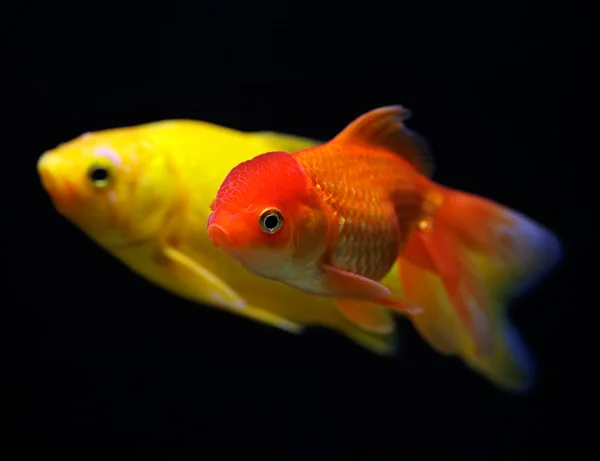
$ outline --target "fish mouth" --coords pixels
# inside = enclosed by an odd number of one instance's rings
[[[45,152],[38,160],[37,165],[37,171],[41,181],[43,187],[49,192],[56,189],[57,185],[52,172],[53,170],[53,162],[51,157]]]
[[[37,169],[41,182],[42,186],[47,192],[55,205],[63,207],[73,204],[76,198],[77,192],[75,186],[59,175],[60,169],[64,162],[55,156],[45,152],[38,160],[37,165]]]
[[[210,223],[208,226],[208,234],[209,238],[215,247],[222,249],[228,245],[229,247],[230,235],[226,228],[218,224],[214,223]]]
[[[240,234],[240,230],[238,222],[238,214],[229,212],[228,210],[220,209],[211,213],[207,221],[207,230],[209,238],[215,247],[219,248],[227,253],[231,257],[235,259],[241,243]]]

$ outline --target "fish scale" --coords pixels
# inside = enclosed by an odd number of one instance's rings
[[[324,146],[320,151],[307,150],[293,154],[304,169],[321,195],[324,202],[337,225],[334,229],[327,258],[330,264],[341,269],[376,280],[380,279],[388,272],[395,262],[411,223],[419,213],[417,188],[414,175],[401,157],[383,150],[366,152],[359,146],[346,146],[341,150],[336,146]],[[394,203],[389,190],[397,191],[403,202]],[[352,186],[361,183],[361,188]]]

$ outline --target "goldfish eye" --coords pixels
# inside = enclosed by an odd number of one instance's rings
[[[260,229],[264,232],[269,234],[273,234],[279,231],[283,225],[284,221],[283,215],[278,209],[273,207],[270,207],[265,209],[260,213],[259,218],[259,223]]]
[[[97,188],[105,188],[110,184],[111,180],[111,173],[109,169],[103,166],[93,165],[88,171],[88,177],[92,184]]]

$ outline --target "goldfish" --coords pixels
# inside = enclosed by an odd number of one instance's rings
[[[244,132],[202,121],[188,120],[166,120],[136,126],[115,128],[84,134],[43,153],[36,164],[42,184],[57,211],[93,241],[135,273],[176,296],[294,334],[300,334],[309,327],[322,327],[337,331],[376,354],[391,355],[397,351],[397,329],[392,315],[382,311],[378,313],[387,327],[374,330],[347,319],[330,300],[316,298],[249,273],[241,268],[211,244],[204,226],[210,212],[206,202],[215,195],[224,177],[237,164],[267,150],[280,149],[296,150],[319,144],[321,141],[275,132]],[[393,286],[397,278],[392,269],[388,280]]]
[[[434,165],[432,151],[425,138],[404,124],[412,113],[401,105],[378,108],[360,116],[328,142],[289,153],[285,151],[266,152],[241,163],[231,170],[222,183],[211,206],[207,230],[212,243],[250,272],[316,296],[332,299],[348,319],[369,319],[372,328],[377,330],[379,318],[369,314],[376,305],[392,310],[408,318],[435,349],[442,353],[459,355],[497,383],[514,390],[529,390],[537,377],[535,361],[527,346],[507,320],[507,300],[530,287],[557,265],[561,255],[561,243],[554,233],[522,214],[485,198],[443,186],[432,180]],[[380,282],[396,266],[401,280],[400,290]]]

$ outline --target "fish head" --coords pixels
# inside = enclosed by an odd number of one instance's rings
[[[327,220],[321,203],[307,174],[293,156],[283,152],[271,152],[256,157],[235,167],[224,180],[211,207],[212,211],[207,224],[209,237],[213,244],[255,274],[277,280],[282,280],[297,267],[312,260],[317,261],[324,251],[327,235]]]
[[[141,134],[137,127],[108,130],[84,134],[42,154],[37,163],[37,170],[44,188],[49,195],[57,211],[94,239],[105,246],[121,246],[151,238],[160,229],[173,205],[175,187],[166,156],[157,146]]]

